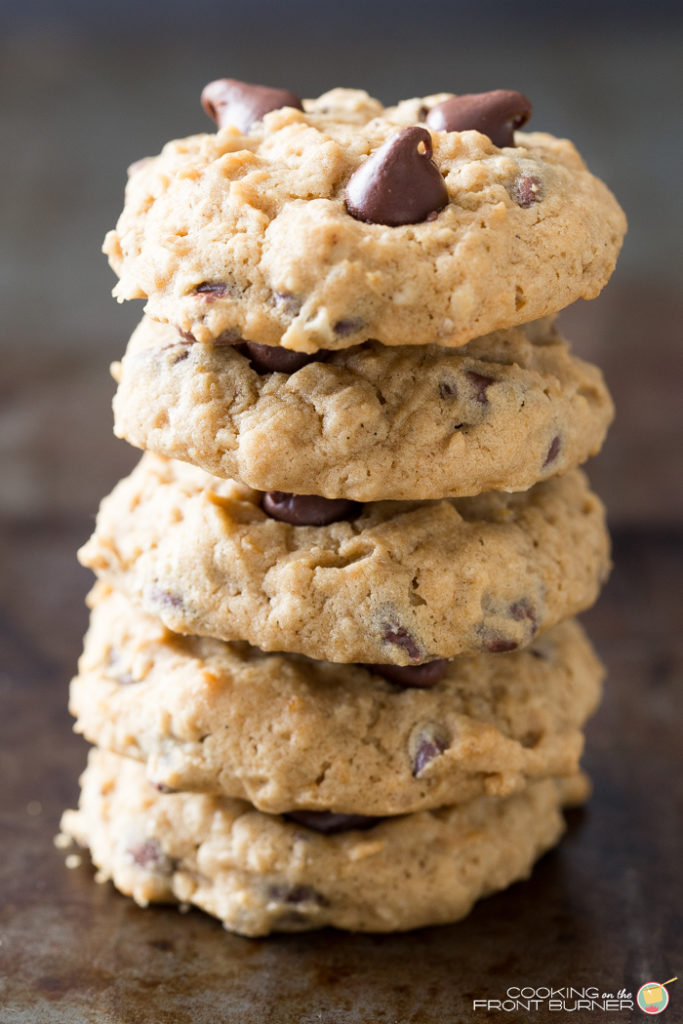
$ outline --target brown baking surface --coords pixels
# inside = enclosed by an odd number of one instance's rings
[[[678,973],[676,909],[682,904],[680,823],[681,789],[681,671],[683,664],[680,606],[683,541],[676,533],[628,531],[616,536],[616,569],[600,604],[585,619],[609,668],[605,704],[590,729],[587,765],[595,780],[595,796],[585,811],[571,813],[564,845],[541,860],[531,880],[482,902],[462,924],[385,937],[326,932],[250,940],[226,934],[217,922],[195,911],[182,916],[175,908],[140,909],[106,885],[95,885],[89,861],[70,871],[52,842],[62,808],[74,804],[86,745],[72,733],[65,706],[67,682],[77,657],[87,615],[81,603],[91,577],[74,562],[73,551],[88,532],[89,523],[41,519],[7,524],[0,545],[3,572],[0,629],[2,648],[0,755],[2,785],[0,883],[0,1019],[3,1024],[82,1022],[139,1024],[249,1022],[415,1022],[426,1023],[511,1018],[472,1010],[473,998],[503,998],[509,984],[593,986],[612,992]],[[606,1014],[585,1012],[571,1019],[606,1021]]]

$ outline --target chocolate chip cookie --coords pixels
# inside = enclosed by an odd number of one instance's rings
[[[219,918],[227,929],[253,937],[275,931],[296,931],[327,926],[358,931],[388,932],[459,920],[478,899],[529,875],[534,861],[558,840],[563,830],[562,805],[583,800],[588,786],[584,776],[534,782],[521,792],[504,798],[484,797],[459,805],[389,819],[342,823],[357,827],[322,835],[308,824],[260,812],[243,801],[200,794],[161,794],[147,783],[141,763],[94,749],[83,777],[79,811],[64,812],[62,831],[89,849],[101,882],[111,878],[118,889],[144,906],[155,901],[194,904]]]
[[[609,567],[609,544],[602,506],[579,469],[540,483],[526,493],[489,492],[477,497],[425,502],[377,502],[365,504],[254,491],[243,485],[209,475],[194,466],[146,453],[134,471],[102,502],[95,533],[79,553],[82,563],[138,602],[176,632],[245,640],[263,650],[297,652],[322,660],[410,665],[459,654],[509,652],[529,643],[537,633],[593,604]]]
[[[218,476],[238,478],[251,487],[364,501],[474,495],[486,490],[525,490],[541,479],[571,470],[600,449],[614,410],[599,369],[571,355],[567,345],[548,321],[480,338],[459,349],[425,346],[388,348],[375,341],[315,358],[264,346],[188,343],[173,327],[145,318],[132,336],[124,361],[113,369],[120,383],[114,403],[116,434],[139,447],[193,463]],[[299,361],[290,371],[270,366],[271,356]]]
[[[246,644],[172,634],[158,621],[100,583],[91,596],[92,618],[77,676],[72,682],[70,708],[77,719],[76,730],[102,748],[145,761],[147,778],[162,791],[193,790],[246,799],[260,811],[322,810],[361,815],[394,815],[458,803],[483,795],[508,795],[523,788],[530,779],[576,773],[583,744],[581,729],[600,698],[602,668],[580,627],[571,620],[546,632],[525,649],[506,656],[482,655],[429,663],[430,675],[422,679],[418,670],[393,666],[342,665],[283,654],[266,654]]]
[[[220,123],[217,131],[169,143],[159,155],[134,164],[119,225],[106,237],[104,249],[120,279],[114,293],[120,299],[146,298],[146,312],[202,341],[236,338],[302,352],[352,347],[370,338],[388,345],[461,345],[476,337],[545,316],[578,299],[596,297],[612,273],[626,227],[624,215],[609,190],[589,172],[571,142],[540,132],[519,132],[530,116],[530,102],[518,93],[496,91],[474,97],[439,94],[385,108],[362,91],[338,89],[304,102],[281,90],[251,91],[247,85],[223,80],[205,90],[204,107]]]

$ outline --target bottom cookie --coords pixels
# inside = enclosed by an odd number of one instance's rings
[[[81,780],[82,792],[78,811],[66,811],[60,824],[64,833],[90,850],[101,880],[112,879],[116,887],[142,905],[157,901],[193,904],[219,918],[228,930],[249,936],[330,926],[355,931],[390,932],[455,921],[466,915],[476,900],[528,876],[535,860],[559,840],[564,828],[561,806],[584,801],[588,791],[587,779],[579,774],[560,780],[548,779],[530,784],[524,791],[505,798],[482,797],[461,805],[381,820],[370,827],[327,836],[283,817],[261,813],[244,801],[193,793],[160,794],[146,781],[144,765],[94,748]]]

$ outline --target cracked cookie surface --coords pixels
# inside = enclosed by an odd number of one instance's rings
[[[364,161],[405,127],[421,123],[449,94],[413,99],[388,109],[362,91],[335,89],[297,109],[289,107],[269,112],[245,134],[233,125],[166,144],[160,155],[137,162],[128,182],[124,211],[103,247],[120,279],[114,294],[120,299],[147,298],[146,312],[206,342],[230,332],[254,341],[305,352],[345,348],[373,338],[387,345],[460,345],[476,337],[556,312],[578,299],[595,297],[611,276],[626,227],[624,215],[610,191],[588,171],[572,143],[541,132],[515,132],[513,145],[500,149],[480,131],[429,131],[434,164],[444,179],[447,203],[429,220],[395,226],[365,222],[349,214],[345,199],[348,182]]]
[[[564,828],[561,805],[585,800],[588,785],[583,775],[532,783],[522,792],[505,798],[485,797],[460,805],[383,820],[370,829],[325,836],[276,816],[263,814],[242,801],[200,794],[159,794],[145,779],[143,766],[132,760],[93,749],[82,782],[79,810],[65,812],[60,825],[64,833],[89,848],[101,882],[111,878],[117,888],[143,905],[157,901],[196,905],[220,919],[228,930],[255,937],[274,931],[298,931],[330,925],[347,930],[387,932],[455,921],[466,915],[476,900],[529,875],[534,861],[559,840]]]
[[[295,526],[269,517],[261,506],[261,493],[180,462],[146,453],[130,476],[121,481],[101,505],[95,533],[78,554],[83,564],[138,602],[175,632],[245,640],[261,649],[301,653],[323,661],[410,664],[477,651],[502,654],[528,644],[535,634],[592,605],[609,568],[609,543],[602,505],[579,470],[545,481],[523,494],[488,493],[476,497],[426,502],[377,502],[364,505],[354,519],[323,526]]]
[[[330,354],[328,360],[312,362],[292,373],[257,372],[245,351],[230,345],[188,343],[170,326],[145,318],[132,336],[124,361],[114,368],[120,384],[114,402],[116,434],[139,447],[196,464],[214,475],[237,478],[254,488],[371,501],[472,495],[487,490],[522,491],[544,478],[571,470],[600,449],[614,411],[599,369],[573,356],[550,322],[493,334],[455,350],[432,346],[388,348],[375,342]]]

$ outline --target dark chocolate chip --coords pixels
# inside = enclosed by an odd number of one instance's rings
[[[148,599],[156,605],[171,608],[184,608],[183,598],[179,595],[164,589],[156,585],[152,585],[147,593]]]
[[[561,446],[561,440],[559,434],[553,438],[553,439],[543,464],[543,468],[547,466],[551,463],[556,460],[559,454]]]
[[[128,848],[128,853],[134,863],[139,867],[163,873],[170,873],[171,869],[171,864],[169,860],[163,852],[160,845],[157,840],[153,838],[149,838]]]
[[[448,746],[448,741],[438,728],[426,729],[426,730],[417,737],[414,756],[412,774],[417,778],[432,760],[444,753]]]
[[[418,665],[410,666],[400,666],[389,664],[370,664],[361,666],[400,686],[407,688],[418,688],[429,689],[439,683],[446,673],[449,662],[445,659],[440,659]]]
[[[358,332],[364,327],[365,321],[361,318],[355,317],[357,318],[348,318],[342,319],[336,322],[333,329],[335,334],[342,337]]]
[[[327,811],[310,811],[302,810],[290,812],[283,816],[287,819],[324,834],[331,834],[360,829],[370,829],[379,822],[382,818],[355,814],[344,814]]]
[[[324,361],[330,354],[328,350],[320,350],[312,354],[296,352],[277,346],[269,346],[247,340],[244,344],[244,349],[250,360],[253,369],[260,374],[264,374],[272,372],[293,373],[309,363],[316,361]]]
[[[467,371],[466,376],[473,387],[475,400],[481,404],[485,404],[489,401],[486,392],[489,386],[495,383],[495,379],[491,377],[484,375],[474,371]]]
[[[482,637],[481,649],[489,653],[508,653],[517,649],[519,645],[517,642],[495,631],[487,630]]]
[[[150,781],[150,783],[154,789],[161,793],[165,794],[169,794],[178,792],[178,790],[162,782]]]
[[[299,495],[277,491],[265,492],[262,499],[262,509],[272,518],[298,526],[302,525],[323,526],[337,521],[353,519],[359,515],[363,507],[361,503],[345,499],[330,499],[313,495]]]
[[[387,622],[383,624],[382,640],[386,642],[393,644],[405,650],[410,658],[412,662],[420,662],[422,653],[415,639],[405,627]]]
[[[261,121],[268,112],[285,107],[291,107],[303,111],[302,101],[291,92],[264,86],[250,84],[234,79],[218,79],[207,84],[202,92],[201,101],[204,110],[217,124],[220,129],[229,124],[234,125],[246,134],[254,122]]]
[[[107,659],[107,667],[108,669],[107,676],[119,684],[125,686],[132,685],[141,681],[134,678],[130,672],[121,668],[122,659],[117,650],[111,647]]]
[[[444,381],[439,383],[439,393],[441,398],[444,399],[457,398],[457,384],[453,382]]]
[[[294,905],[305,903],[313,903],[319,906],[324,906],[328,905],[328,899],[311,887],[306,885],[300,885],[290,886],[283,884],[273,884],[268,887],[268,894],[270,898],[279,902]]]
[[[510,605],[510,613],[513,620],[518,621],[528,620],[531,625],[532,635],[536,633],[537,629],[537,616],[535,610],[531,605],[527,599],[523,598]]]
[[[541,180],[537,176],[531,175],[521,175],[514,180],[511,193],[514,201],[522,208],[528,208],[533,204],[540,201],[543,197],[543,188]]]
[[[212,301],[217,298],[226,296],[229,290],[226,282],[201,282],[194,290],[194,294],[202,295],[208,301]]]
[[[367,222],[395,226],[421,222],[442,209],[448,202],[448,193],[442,174],[432,160],[433,148],[430,133],[424,128],[413,126],[401,130],[365,160],[352,176],[346,188],[346,204],[348,212],[357,219]]]
[[[275,291],[273,297],[275,306],[280,309],[286,314],[290,316],[295,316],[300,312],[302,303],[300,299],[294,294]]]
[[[526,124],[532,114],[532,104],[522,93],[506,90],[494,90],[489,92],[456,96],[446,100],[431,109],[426,119],[427,125],[433,130],[446,132],[475,130],[488,136],[498,148],[514,146],[514,131]]]

